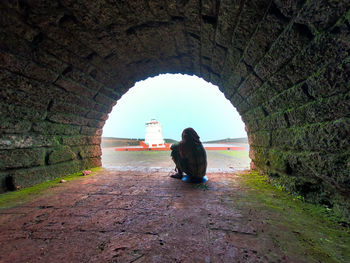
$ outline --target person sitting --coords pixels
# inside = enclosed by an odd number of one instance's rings
[[[207,162],[207,157],[206,152],[200,140],[200,138],[196,132],[193,128],[185,128],[182,133],[182,138],[181,142],[177,144],[173,144],[171,147],[171,156],[176,166],[175,171],[176,169],[177,173],[171,175],[172,178],[181,179],[184,172],[189,177],[189,181],[194,182],[202,182],[203,178],[206,174]]]

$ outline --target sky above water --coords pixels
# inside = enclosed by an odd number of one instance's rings
[[[245,126],[236,110],[217,87],[195,76],[176,74],[163,74],[156,77],[137,82],[132,88],[119,99],[109,116],[103,129],[103,137],[132,138],[144,138],[145,134],[145,123],[155,118],[163,127],[163,137],[180,140],[183,129],[190,127],[194,128],[200,136],[202,141],[230,138],[237,138],[246,137]]]

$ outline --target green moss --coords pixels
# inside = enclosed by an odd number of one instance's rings
[[[59,182],[63,179],[67,181],[76,180],[81,178],[81,172],[76,173],[72,174],[59,178],[45,182],[29,187],[17,191],[9,192],[0,195],[0,209],[13,207],[33,199],[38,196],[44,191],[48,189],[56,187],[60,184]],[[102,168],[99,167],[90,169],[93,173],[100,170]]]
[[[268,221],[270,226],[284,229],[288,233],[292,233],[298,242],[294,244],[290,237],[285,239],[279,238],[279,245],[289,254],[304,250],[308,256],[317,262],[350,262],[350,233],[349,224],[345,222],[330,209],[321,206],[303,202],[303,198],[297,195],[293,195],[286,192],[283,186],[270,184],[267,178],[258,174],[257,172],[248,172],[238,178],[247,189],[246,193],[242,198],[241,205],[249,204],[257,210],[262,215],[268,215]]]
[[[237,151],[220,151],[221,154],[227,155],[232,157],[241,158],[249,158],[249,152],[246,150],[239,150]]]

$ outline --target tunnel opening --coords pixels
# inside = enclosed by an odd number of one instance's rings
[[[102,136],[102,166],[106,168],[141,171],[158,170],[169,171],[175,168],[170,156],[170,145],[180,141],[182,131],[188,127],[193,127],[197,132],[207,152],[208,162],[207,172],[232,172],[240,170],[249,169],[250,164],[248,139],[244,124],[239,114],[229,101],[225,97],[218,87],[195,76],[179,74],[161,74],[161,75],[138,82],[118,100],[104,126]],[[147,129],[144,125],[152,119],[159,124],[159,144],[147,141]],[[158,145],[164,143],[168,145],[167,150]],[[153,152],[148,155],[145,150]],[[142,148],[141,144],[148,149]]]

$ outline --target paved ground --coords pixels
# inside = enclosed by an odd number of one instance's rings
[[[308,250],[298,243],[296,230],[283,226],[269,226],[266,222],[272,215],[251,204],[244,204],[245,188],[238,183],[237,176],[232,174],[208,174],[209,182],[205,185],[192,185],[168,177],[166,173],[158,172],[151,174],[132,172],[120,172],[113,170],[103,170],[92,175],[58,185],[46,191],[38,197],[12,209],[0,210],[0,262],[177,262],[321,262],[308,255]]]
[[[207,186],[186,184],[178,180],[168,178],[166,174],[159,173],[151,174],[140,174],[111,171],[105,171],[101,174],[62,184],[23,206],[2,212],[0,219],[1,228],[0,243],[1,249],[0,262],[204,262],[269,262],[283,260],[283,254],[275,250],[276,256],[268,258],[258,247],[257,243],[258,227],[252,223],[247,212],[233,209],[234,201],[229,194],[234,188],[234,176],[226,174],[209,174],[210,180]]]

